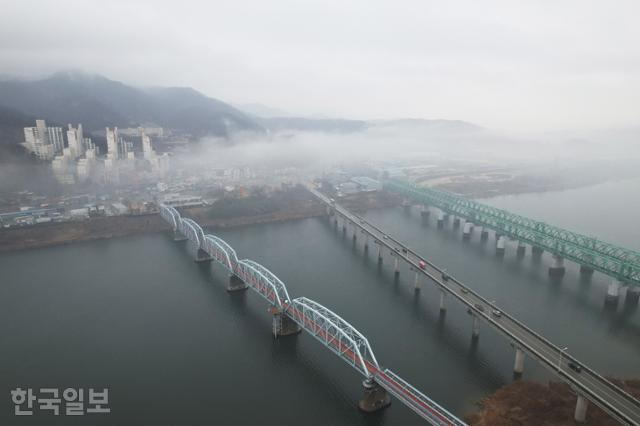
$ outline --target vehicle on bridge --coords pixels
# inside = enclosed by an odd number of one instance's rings
[[[568,364],[569,368],[573,370],[578,373],[580,373],[582,369],[581,365],[580,365],[577,363],[573,362],[569,362]]]
[[[425,262],[421,260],[420,259],[419,264],[420,269],[425,270],[426,268],[426,262]]]

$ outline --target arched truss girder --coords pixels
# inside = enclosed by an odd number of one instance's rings
[[[287,311],[288,315],[327,347],[367,377],[371,377],[375,374],[370,369],[371,365],[379,369],[378,363],[368,341],[361,333],[345,320],[332,311],[316,302],[305,297],[301,297],[293,300]]]
[[[204,236],[204,242],[203,249],[210,255],[227,268],[231,273],[235,273],[236,266],[238,262],[237,256],[235,250],[230,245],[220,238],[210,234]]]
[[[191,219],[187,218],[182,218],[181,222],[182,222],[185,235],[197,244],[198,248],[203,248],[204,240],[204,233],[200,225]]]
[[[166,221],[171,224],[174,230],[177,230],[179,227],[179,223],[181,219],[180,215],[175,208],[161,204],[160,207],[160,213],[162,218]]]
[[[290,302],[290,298],[285,285],[278,277],[266,268],[255,261],[246,259],[238,261],[236,269],[236,274],[266,299],[280,309],[284,309]]]

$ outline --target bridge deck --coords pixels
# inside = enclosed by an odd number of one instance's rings
[[[640,286],[640,253],[586,236],[490,206],[444,191],[431,188],[421,188],[399,180],[385,181],[385,188],[417,201],[437,208],[447,213],[453,214],[480,226],[485,226],[513,239],[544,249],[551,253],[571,260],[581,265],[587,266],[631,285]]]
[[[336,204],[332,203],[330,199],[313,188],[309,187],[310,192],[327,205],[335,209],[335,213],[344,217],[374,239],[375,244],[380,244],[403,259],[417,271],[430,279],[443,291],[451,295],[464,304],[479,318],[505,335],[518,347],[522,349],[548,369],[556,374],[576,391],[583,395],[619,421],[628,424],[640,425],[640,402],[624,391],[570,355],[562,353],[561,349],[504,311],[499,319],[490,314],[496,307],[485,298],[450,275],[446,281],[442,279],[444,271],[367,221]],[[583,366],[581,373],[577,373],[566,366],[569,360]],[[421,261],[426,263],[425,270],[419,267]],[[562,358],[563,361],[559,368],[558,360]],[[402,253],[402,249],[408,250],[406,254]]]

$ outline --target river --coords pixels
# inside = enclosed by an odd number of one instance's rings
[[[362,390],[358,373],[306,334],[274,340],[266,302],[252,292],[226,293],[227,274],[219,266],[193,263],[193,248],[185,242],[175,244],[167,234],[158,233],[0,254],[0,334],[3,340],[0,355],[0,424],[16,424],[9,390],[16,388],[109,388],[111,414],[86,414],[77,424],[356,425],[416,425],[425,423],[397,401],[380,413],[365,415],[356,409]],[[413,277],[403,265],[398,282],[394,282],[391,258],[386,253],[383,268],[377,268],[374,249],[366,257],[360,239],[355,246],[324,217],[249,226],[216,232],[236,249],[240,257],[254,259],[272,270],[287,286],[291,297],[305,296],[331,308],[367,336],[380,364],[394,371],[460,417],[475,409],[475,403],[512,379],[513,351],[507,340],[482,324],[477,345],[471,343],[471,319],[460,305],[450,300],[446,316],[439,317],[437,289],[425,281],[419,294],[413,291]],[[603,374],[622,377],[640,377],[640,314],[621,305],[614,311],[604,309],[603,301],[609,279],[597,273],[589,280],[581,280],[576,266],[567,261],[567,272],[560,282],[547,276],[548,254],[536,263],[529,254],[519,260],[512,245],[502,259],[495,256],[493,237],[481,244],[477,231],[470,242],[462,242],[461,229],[440,229],[422,224],[417,208],[408,214],[399,208],[367,211],[366,217],[431,260],[569,352]],[[639,230],[634,216],[640,196],[640,180],[629,180],[564,191],[493,198],[485,202],[631,247],[640,249]],[[70,418],[36,410],[35,416],[20,418],[20,424],[74,424]],[[524,379],[546,380],[552,377],[532,360],[526,360]]]

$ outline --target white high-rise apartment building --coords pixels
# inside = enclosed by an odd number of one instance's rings
[[[119,151],[119,143],[118,130],[116,126],[112,131],[107,126],[106,130],[107,146],[107,158],[111,160],[116,160],[120,158]]]
[[[61,127],[47,127],[44,120],[36,120],[36,126],[24,128],[25,141],[23,145],[40,159],[45,160],[52,160],[56,154],[62,153],[64,146],[64,139]]]
[[[85,140],[83,134],[82,124],[78,124],[78,128],[73,128],[71,124],[69,124],[67,134],[68,148],[70,149],[71,157],[75,159],[80,157],[84,155],[85,147]]]

